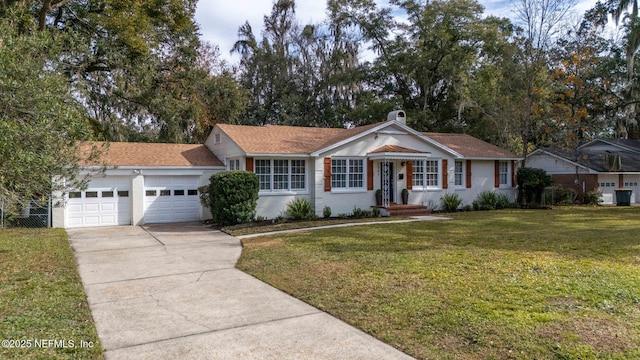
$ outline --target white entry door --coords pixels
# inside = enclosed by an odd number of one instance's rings
[[[86,190],[82,191],[72,191],[68,193],[68,200],[65,211],[66,221],[66,227],[70,228],[83,227],[110,226],[131,224],[131,206],[130,187],[131,181],[129,177],[115,176],[106,176],[108,177],[94,179],[90,181]]]
[[[158,223],[179,222],[196,221],[200,220],[202,209],[198,193],[199,176],[145,176],[145,182],[144,205],[144,223]]]

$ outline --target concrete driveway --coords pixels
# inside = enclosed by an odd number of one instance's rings
[[[241,251],[240,240],[200,224],[182,224],[76,229],[69,229],[68,233],[98,332],[107,359],[411,359],[407,355],[381,342],[357,329],[234,268]]]

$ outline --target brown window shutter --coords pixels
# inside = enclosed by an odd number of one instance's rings
[[[408,190],[412,190],[413,180],[412,181],[413,175],[413,165],[412,161],[408,161],[407,163],[406,161],[406,187]]]
[[[471,160],[466,160],[466,188],[471,188],[472,186],[472,174],[471,170],[472,168],[471,164]]]
[[[624,176],[623,174],[619,174],[618,178],[618,182],[617,187],[619,188],[623,188],[624,182]]]
[[[448,189],[448,161],[447,159],[443,159],[442,162],[442,182],[443,180],[442,188],[444,189]]]
[[[499,160],[495,160],[494,163],[494,187],[497,188],[500,186],[500,162]]]
[[[367,190],[373,190],[374,186],[374,173],[373,175],[374,169],[373,160],[372,160],[367,159]]]
[[[254,172],[254,158],[250,157],[247,157],[246,160],[246,167],[245,167],[247,172]]]
[[[516,170],[516,164],[514,160],[512,160],[511,163],[511,177],[512,187],[516,187],[517,183]]]
[[[331,159],[332,158],[328,157],[324,159],[324,191],[326,192],[330,192],[331,190]]]

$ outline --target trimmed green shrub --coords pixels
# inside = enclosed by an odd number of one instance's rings
[[[602,193],[598,191],[587,191],[583,196],[583,204],[588,205],[599,205],[602,201]]]
[[[208,194],[210,211],[214,222],[222,226],[227,226],[250,222],[255,218],[255,211],[258,199],[259,183],[257,175],[253,173],[242,171],[225,171],[211,176]]]
[[[369,211],[362,209],[354,207],[352,215],[355,218],[366,218],[373,217],[373,215],[371,211]]]
[[[517,204],[511,200],[511,198],[505,194],[497,194],[496,197],[496,209],[502,209],[513,208],[517,207]]]
[[[332,212],[330,207],[329,206],[325,206],[323,209],[323,218],[327,219],[331,217]]]
[[[517,178],[519,189],[519,204],[524,205],[533,204],[538,205],[542,204],[542,199],[545,187],[552,185],[552,179],[544,169],[523,167],[518,169]]]
[[[493,210],[497,209],[498,199],[497,194],[493,192],[489,191],[486,191],[479,193],[475,201],[474,199],[473,206],[474,210]]]
[[[288,203],[286,213],[287,217],[293,220],[309,220],[315,218],[315,213],[313,208],[310,202],[303,198],[299,198],[301,199],[296,199]]]
[[[445,212],[453,212],[457,211],[458,207],[461,205],[462,201],[458,195],[458,194],[453,193],[449,193],[444,195],[441,199],[442,203],[442,210]]]

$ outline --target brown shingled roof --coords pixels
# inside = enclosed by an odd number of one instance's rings
[[[240,148],[247,153],[278,154],[308,154],[349,138],[379,125],[380,123],[350,129],[336,128],[321,128],[271,125],[265,126],[247,126],[223,124],[216,125],[233,140]]]
[[[97,163],[81,164],[82,165],[100,165],[103,163],[110,166],[193,166],[225,166],[205,145],[181,144],[111,142],[101,155]],[[104,143],[96,142],[87,142],[80,145],[82,150],[87,151],[93,144],[99,147]]]
[[[518,156],[506,150],[476,138],[465,134],[443,133],[431,133],[425,132],[423,134],[430,138],[467,158],[487,158],[491,159],[510,158],[508,159],[518,158]]]

